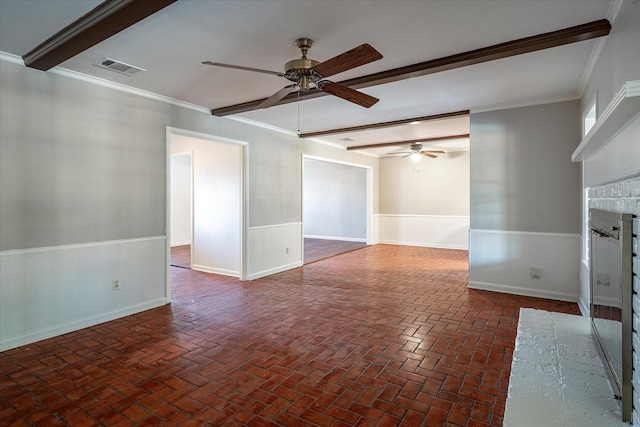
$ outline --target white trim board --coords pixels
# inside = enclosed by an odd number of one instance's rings
[[[68,244],[53,246],[19,249],[13,249],[0,251],[0,257],[4,256],[26,254],[31,254],[55,251],[76,249],[93,248],[101,246],[117,245],[135,243],[156,241],[158,240],[163,241],[167,238],[164,236],[152,236],[143,238],[121,239],[104,241]]]
[[[257,272],[252,273],[247,276],[248,281],[254,280],[271,275],[299,267],[303,265],[302,261],[297,261],[291,264],[287,264]]]
[[[468,288],[472,289],[489,291],[509,294],[534,297],[571,302],[578,302],[577,298],[574,294],[529,288],[524,288],[519,286],[515,286],[483,282],[473,281],[469,281]]]
[[[239,271],[235,271],[206,266],[195,264],[191,264],[191,270],[227,276],[239,278]]]

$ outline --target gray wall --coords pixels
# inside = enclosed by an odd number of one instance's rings
[[[380,189],[380,214],[426,215],[469,215],[469,190],[470,186],[469,163],[470,153],[462,151],[444,154],[435,159],[423,158],[417,163],[408,158],[394,157],[384,157],[380,159],[379,185]]]
[[[165,235],[166,155],[166,126],[170,126],[249,142],[248,161],[248,227],[296,222],[302,221],[301,157],[306,147],[318,145],[287,135],[115,90],[51,73],[46,73],[0,60],[0,82],[2,86],[0,131],[0,250],[33,248],[37,247]],[[377,159],[328,147],[311,147],[308,151],[321,153],[325,156],[373,166],[377,170]]]
[[[559,233],[580,233],[580,166],[570,160],[573,151],[580,141],[580,118],[578,101],[557,103],[474,114],[471,114],[471,229]]]
[[[304,234],[316,236],[357,239],[366,239],[367,208],[366,206],[367,172],[365,168],[312,159],[304,159],[304,189],[303,193],[304,229]]]
[[[19,249],[66,244],[163,235],[165,231],[165,152],[163,118],[156,102],[54,75],[26,69],[22,66],[0,61],[0,85],[2,89],[0,100],[0,213],[0,250]]]

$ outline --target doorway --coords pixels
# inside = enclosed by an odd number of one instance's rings
[[[370,244],[372,208],[371,193],[372,168],[310,156],[303,156],[303,242],[304,254],[303,262],[306,264],[339,254],[362,248]]]
[[[170,229],[171,267],[191,268],[191,263],[193,203],[193,152],[188,152],[171,154],[170,175],[170,192],[171,196],[170,205]]]
[[[167,128],[168,155],[170,159],[168,167],[168,205],[167,214],[168,256],[171,260],[171,247],[182,249],[183,261],[178,261],[181,267],[188,253],[190,268],[194,270],[237,277],[244,280],[244,187],[246,142],[173,128]],[[190,180],[190,190],[184,190]],[[190,209],[185,209],[185,205],[190,205]],[[184,217],[190,216],[190,221]]]

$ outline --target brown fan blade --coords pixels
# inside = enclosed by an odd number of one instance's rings
[[[407,154],[401,157],[401,158],[405,158],[410,156],[415,153],[410,153],[408,154]]]
[[[247,71],[256,72],[274,75],[284,77],[284,73],[278,72],[248,67],[240,66],[229,64],[220,63],[209,61],[203,61],[202,64],[220,67],[222,67]]]
[[[444,154],[445,152],[446,151],[436,150],[424,150],[421,152],[433,153]]]
[[[313,69],[325,78],[360,66],[384,58],[375,48],[366,43],[359,46],[318,64]]]
[[[293,84],[284,87],[273,95],[265,100],[255,108],[257,109],[270,107],[275,104],[283,98],[290,93],[295,91],[299,85]]]
[[[439,157],[433,154],[431,154],[428,152],[422,151],[424,152],[421,152],[422,155],[432,158],[436,158]]]
[[[316,84],[317,88],[322,91],[328,93],[346,100],[366,108],[369,108],[379,101],[379,99],[337,83],[331,82],[327,80],[323,80]]]
[[[385,153],[388,155],[405,154],[412,154],[412,152],[393,152],[389,153]]]

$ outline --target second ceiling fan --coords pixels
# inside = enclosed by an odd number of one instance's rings
[[[405,152],[395,152],[387,153],[387,155],[391,155],[404,154],[403,158],[411,156],[419,156],[421,155],[432,158],[437,158],[438,156],[434,154],[444,154],[446,151],[438,150],[423,150],[423,144],[419,143],[409,145],[411,151]]]
[[[308,38],[299,38],[295,43],[302,53],[302,58],[290,61],[285,64],[283,73],[279,72],[254,68],[208,61],[204,61],[203,64],[275,75],[285,78],[293,83],[283,88],[259,104],[256,108],[267,108],[274,105],[290,93],[297,91],[308,91],[313,84],[319,90],[351,102],[366,108],[373,106],[379,99],[341,84],[326,80],[327,77],[382,59],[382,55],[374,48],[366,43],[352,49],[323,62],[308,59],[306,55],[314,41]]]

